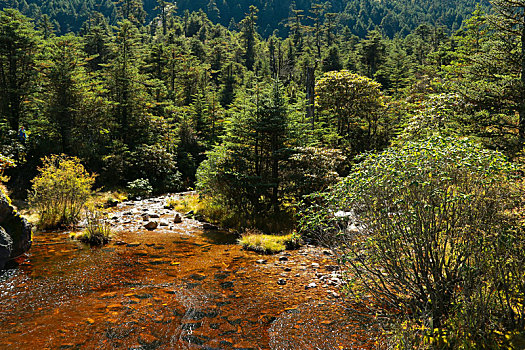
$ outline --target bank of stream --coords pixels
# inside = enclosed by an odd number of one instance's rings
[[[243,250],[227,232],[203,229],[201,223],[188,219],[176,224],[173,219],[176,213],[163,207],[165,198],[122,203],[111,217],[116,235],[109,245],[94,249],[71,240],[68,232],[35,232],[31,251],[11,265],[0,277],[0,349],[342,349],[369,349],[371,345],[359,324],[348,318],[338,294],[339,273],[329,251],[310,246],[273,256],[263,256]],[[160,222],[159,227],[152,231],[144,229],[144,219]]]

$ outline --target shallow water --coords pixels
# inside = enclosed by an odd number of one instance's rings
[[[318,271],[308,268],[313,261],[330,264],[329,260],[305,250],[291,253],[286,261],[279,261],[279,256],[265,257],[241,250],[230,235],[216,231],[202,231],[194,221],[186,221],[174,228],[151,231],[122,229],[108,246],[94,249],[70,240],[67,233],[35,233],[32,251],[0,276],[0,349],[277,349],[361,349],[371,346],[359,334],[359,328],[348,320],[338,299],[330,298],[326,288],[304,289]],[[279,278],[287,279],[285,285],[276,284]],[[269,260],[264,265],[256,262],[261,258]]]

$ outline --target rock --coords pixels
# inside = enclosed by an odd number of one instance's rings
[[[291,267],[285,267],[284,270],[285,272],[289,272],[293,270],[292,269]]]
[[[202,226],[203,229],[206,230],[218,230],[218,226],[208,223],[203,223]]]
[[[289,260],[288,257],[284,256],[280,256],[282,257],[279,257],[279,261],[288,261]]]
[[[155,230],[158,226],[158,222],[154,221],[150,221],[144,225],[144,229],[145,228],[148,230]]]
[[[175,223],[182,223],[182,219],[180,214],[177,213],[174,218],[173,221]]]
[[[306,286],[305,287],[306,290],[316,288],[317,286],[317,284],[313,282],[311,283]]]
[[[324,255],[331,256],[333,255],[332,251],[328,250],[324,250],[323,253]]]
[[[286,279],[280,278],[277,282],[278,285],[285,285],[286,283]]]
[[[258,264],[266,264],[267,262],[268,261],[264,259],[260,259],[255,262]]]
[[[151,213],[149,214],[150,218],[160,218],[160,215],[156,213]]]
[[[3,240],[2,238],[3,254],[0,252],[0,263],[2,269],[7,261],[13,259],[25,253],[30,249],[32,242],[31,236],[32,234],[30,224],[16,212],[8,197],[0,190],[0,227],[2,231]],[[9,243],[9,237],[11,241],[11,247],[9,256],[6,258]]]
[[[314,270],[315,269],[319,268],[320,265],[317,263],[312,263],[311,266]]]
[[[184,215],[187,217],[193,217],[194,215],[194,211],[192,210],[188,212]]]
[[[5,264],[5,262],[9,260],[11,254],[13,242],[12,239],[2,227],[0,227],[0,270],[4,268]]]
[[[161,220],[160,222],[160,226],[165,227],[169,226],[168,222],[164,221],[166,220]]]
[[[150,220],[150,216],[148,214],[144,214],[143,216],[142,214],[142,220],[144,221],[148,221]]]

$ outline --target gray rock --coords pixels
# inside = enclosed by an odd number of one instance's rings
[[[13,243],[12,239],[2,227],[0,227],[0,269],[4,268],[6,262],[10,259]]]
[[[5,255],[7,250],[9,237],[11,240],[11,248],[10,253],[7,259],[0,258],[0,264],[3,267],[6,261],[17,257],[23,254],[29,250],[32,244],[31,231],[31,227],[29,223],[17,213],[4,193],[0,191],[0,228],[2,229],[3,243],[4,249],[1,255]]]
[[[306,290],[314,288],[318,287],[317,286],[317,284],[313,282],[311,283],[306,286],[305,287]]]

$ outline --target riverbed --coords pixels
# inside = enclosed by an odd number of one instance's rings
[[[338,285],[338,268],[329,250],[310,246],[272,256],[264,256],[243,250],[236,242],[235,235],[219,230],[205,230],[199,221],[184,218],[182,223],[174,223],[175,212],[163,207],[165,197],[145,201],[124,203],[111,214],[115,235],[110,244],[100,248],[93,248],[71,240],[68,232],[35,232],[30,253],[14,262],[0,277],[0,349],[282,349],[370,349],[372,341],[366,337],[366,331],[345,312]],[[153,231],[144,229],[144,213],[155,213],[162,225]]]

